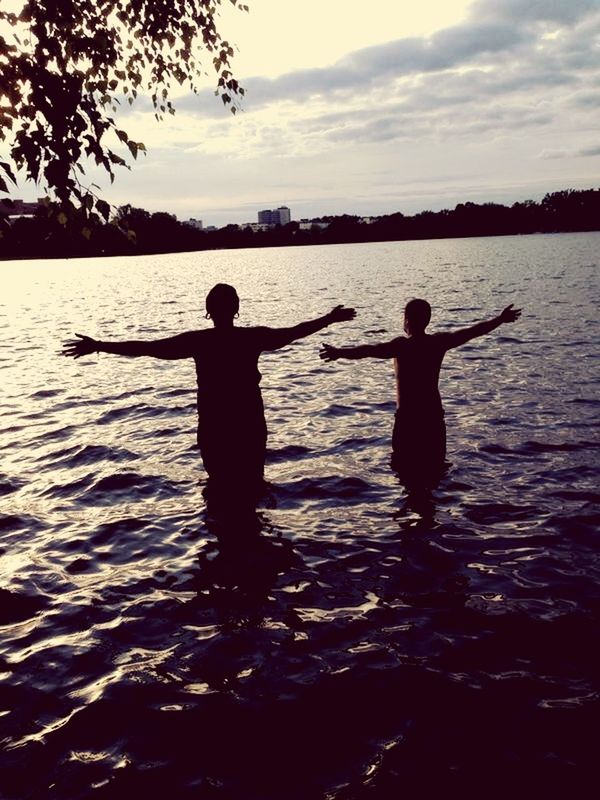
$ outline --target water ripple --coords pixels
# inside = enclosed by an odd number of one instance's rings
[[[539,795],[585,796],[595,777],[600,664],[597,653],[600,605],[597,413],[594,326],[599,297],[595,273],[598,233],[223,252],[77,262],[20,262],[6,307],[10,325],[0,324],[4,397],[0,410],[0,630],[0,727],[3,797],[32,799],[153,796],[223,800],[384,800],[392,797],[472,796],[491,783],[506,796],[528,785]],[[390,363],[378,361],[320,363],[317,340],[307,339],[261,360],[263,396],[270,429],[266,492],[257,511],[246,508],[235,490],[214,507],[195,447],[194,371],[191,363],[95,356],[75,362],[54,356],[60,339],[80,330],[118,340],[158,331],[165,335],[202,326],[200,299],[212,283],[234,282],[243,298],[240,323],[286,326],[321,314],[340,301],[361,309],[355,321],[321,333],[333,346],[385,339],[400,333],[403,301],[412,296],[429,296],[439,331],[471,323],[515,300],[526,308],[517,330],[481,339],[448,356],[440,377],[448,427],[448,472],[433,493],[407,492],[388,469],[395,391]],[[52,329],[58,341],[31,347],[32,335]]]

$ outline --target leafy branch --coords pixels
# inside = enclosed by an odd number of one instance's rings
[[[216,17],[222,0],[24,0],[19,14],[0,10],[0,144],[7,154],[0,164],[0,192],[8,193],[19,171],[66,207],[75,206],[109,219],[110,206],[79,181],[90,162],[104,169],[114,182],[116,167],[131,168],[127,160],[113,149],[120,142],[133,160],[146,151],[145,144],[132,140],[115,120],[122,102],[132,105],[141,94],[150,96],[157,120],[176,111],[170,97],[173,87],[187,85],[195,94],[205,76],[204,62],[209,58],[216,77],[216,93],[234,114],[244,91],[231,72],[232,46],[219,34]],[[229,0],[235,7],[248,12],[248,7],[237,0]]]

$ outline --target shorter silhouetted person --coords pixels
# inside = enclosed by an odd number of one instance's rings
[[[519,318],[521,311],[509,306],[494,318],[451,333],[426,334],[426,328],[431,318],[431,306],[424,299],[413,299],[405,306],[404,329],[406,334],[384,343],[338,348],[324,344],[319,356],[324,360],[373,358],[394,359],[397,391],[397,405],[392,442],[392,465],[398,472],[405,483],[434,483],[443,471],[446,451],[446,432],[443,409],[438,386],[440,369],[445,353],[450,349],[461,346],[472,339],[489,333],[504,323],[512,323]]]
[[[356,315],[354,309],[337,306],[324,316],[286,328],[254,327],[236,327],[233,320],[238,316],[239,300],[236,290],[227,284],[216,284],[206,296],[206,317],[212,320],[214,328],[190,331],[171,337],[149,341],[107,342],[76,334],[80,340],[64,344],[63,354],[77,358],[96,352],[102,352],[133,357],[146,356],[169,360],[191,358],[195,361],[197,378],[198,442],[205,468],[213,483],[223,486],[233,482],[237,491],[253,491],[262,480],[264,467],[267,433],[260,387],[261,374],[258,369],[258,360],[262,352],[280,349],[296,340],[312,334],[334,323],[352,319]]]

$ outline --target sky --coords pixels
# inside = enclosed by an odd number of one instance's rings
[[[180,219],[195,217],[210,225],[256,221],[259,209],[288,205],[294,219],[345,213],[368,215],[449,208],[463,201],[509,203],[530,198],[538,200],[552,190],[600,186],[600,0],[370,0],[248,0],[250,13],[239,12],[224,2],[220,30],[238,49],[233,61],[233,72],[247,91],[240,110],[234,117],[215,95],[209,74],[204,91],[175,98],[176,115],[157,124],[148,104],[141,103],[119,120],[133,139],[145,142],[149,153],[134,164],[131,172],[120,170],[112,188],[106,182],[105,198],[114,203],[172,212]]]

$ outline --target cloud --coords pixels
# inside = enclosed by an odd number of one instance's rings
[[[545,159],[549,160],[554,159],[561,159],[569,157],[568,151],[562,150],[545,149],[541,151],[539,156],[541,159]]]
[[[586,146],[568,150],[564,149],[543,149],[539,155],[539,158],[544,159],[556,159],[575,158],[599,156],[600,154],[600,144],[596,145]]]
[[[485,91],[495,93],[515,91],[535,86],[555,86],[575,81],[575,73],[598,68],[597,40],[600,15],[592,16],[591,12],[600,8],[593,0],[539,0],[478,0],[472,8],[471,16],[466,22],[442,30],[428,37],[410,37],[354,51],[330,66],[299,70],[271,78],[260,76],[249,78],[244,82],[246,91],[243,107],[248,114],[279,103],[296,105],[322,99],[332,104],[380,89],[393,93],[402,80],[432,75],[436,81],[445,80],[458,72],[467,73],[464,84],[470,92],[480,87],[469,83],[472,77]],[[223,117],[224,111],[209,90],[181,98],[176,103],[177,109],[207,118]],[[561,27],[549,39],[535,25],[541,22],[550,22]]]
[[[589,14],[598,10],[597,0],[476,0],[471,7],[471,16],[476,19],[506,20],[522,22],[547,22],[563,24],[572,24]]]
[[[243,104],[250,110],[272,103],[286,101],[299,102],[314,96],[326,97],[368,91],[371,87],[412,75],[451,69],[488,55],[509,50],[528,39],[528,35],[515,27],[493,24],[456,25],[427,38],[407,38],[355,51],[329,67],[300,70],[271,79],[263,77],[250,78],[246,82],[247,101]],[[184,101],[183,107],[189,110],[192,100]],[[208,95],[204,95],[202,100],[208,100]]]

